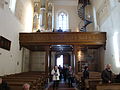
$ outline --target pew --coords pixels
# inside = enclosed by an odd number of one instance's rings
[[[22,90],[23,84],[28,83],[30,84],[31,88],[31,90],[43,90],[45,84],[48,77],[45,73],[41,72],[43,73],[39,72],[22,72],[24,73],[19,73],[15,74],[7,75],[3,77],[3,80],[7,82],[11,89],[12,90]]]
[[[76,81],[78,85],[78,88],[83,89],[87,90],[86,89],[88,88],[90,90],[96,90],[96,85],[100,84],[102,81],[101,77],[101,73],[99,72],[89,72],[89,79],[84,80],[83,78],[83,74],[84,73],[80,72],[76,75],[75,74]]]
[[[102,83],[102,79],[98,79],[94,78],[95,79],[86,79],[85,82],[85,90],[88,88],[90,89],[88,90],[96,90],[96,87],[97,85]]]
[[[110,84],[100,84],[96,86],[96,90],[120,90],[120,83],[114,83]]]

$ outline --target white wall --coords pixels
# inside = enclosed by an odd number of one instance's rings
[[[8,7],[9,7],[8,4],[4,4],[4,8],[0,8],[0,35],[10,40],[11,42],[11,47],[10,51],[8,51],[4,49],[0,48],[0,75],[2,75],[14,73],[21,72],[22,58],[22,51],[20,51],[19,42],[19,32],[24,31],[29,31],[24,29],[29,26],[26,25],[25,23],[24,25],[20,23],[19,19],[10,11]],[[26,0],[26,2],[30,4],[31,2],[31,0]],[[29,9],[31,10],[32,7]],[[28,13],[31,14],[32,16],[32,13]],[[24,15],[26,15],[25,12]],[[25,9],[27,8],[22,8]],[[32,4],[30,5],[32,6]],[[23,22],[25,22],[24,20]],[[25,1],[24,2],[25,4]]]
[[[120,44],[119,39],[120,41],[119,37],[120,39],[120,20],[119,22],[120,18],[120,3],[117,2],[117,0],[110,0],[110,7],[108,11],[103,11],[103,15],[106,15],[108,12],[108,16],[106,18],[102,17],[101,19],[103,18],[105,19],[101,22],[103,23],[99,25],[100,31],[105,32],[107,32],[107,38],[106,47],[104,60],[104,64],[106,64],[110,63],[112,66],[112,68],[113,72],[118,73],[120,72]],[[94,7],[96,8],[96,12],[100,9],[102,5],[100,4],[105,0],[94,0]]]
[[[54,17],[55,15],[54,20],[54,24],[55,24],[54,28],[56,28],[56,21],[57,23],[56,15],[59,11],[63,11],[62,10],[67,12],[69,16],[68,15],[69,25],[69,30],[70,28],[72,32],[74,32],[78,31],[78,25],[80,21],[80,18],[78,17],[77,10],[77,0],[72,0],[68,1],[66,0],[62,0],[58,1],[60,0],[55,0],[54,3],[54,10],[55,14]]]

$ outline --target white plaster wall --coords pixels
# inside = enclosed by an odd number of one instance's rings
[[[120,21],[119,23],[120,17],[120,9],[119,11],[120,7],[120,3],[119,3],[115,0],[109,0],[111,1],[110,10],[109,16],[105,19],[105,20],[100,26],[100,31],[105,32],[107,32],[107,38],[106,47],[104,60],[104,64],[107,64],[109,63],[113,66],[112,67],[113,72],[118,73],[120,72],[120,41],[119,43],[120,39],[119,40],[120,36],[120,29],[119,31],[120,27]],[[96,1],[94,0],[94,4],[97,11],[100,7],[100,3],[104,0],[96,0]]]
[[[44,52],[31,52],[30,58],[31,62],[30,60],[31,64],[31,68],[30,66],[31,70],[32,71],[45,71],[45,59],[46,53]]]
[[[6,3],[3,9],[1,7],[0,10],[0,35],[10,40],[11,42],[11,47],[10,51],[8,51],[4,49],[0,48],[0,75],[3,75],[8,74],[21,72],[22,62],[22,51],[20,51],[19,42],[19,32],[24,31],[28,31],[24,29],[26,28],[24,27],[28,27],[26,25],[22,25],[19,21],[14,14],[14,13],[11,12],[8,7],[8,3],[7,5]],[[30,4],[31,0],[28,0],[27,0],[27,2],[29,1]]]

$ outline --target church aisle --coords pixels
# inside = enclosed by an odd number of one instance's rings
[[[55,88],[53,89],[53,82],[51,82],[49,86],[46,90],[73,90],[77,90],[77,89],[73,87],[69,87],[67,82],[66,84],[64,81],[65,80],[61,80],[59,83],[59,84],[58,88]]]

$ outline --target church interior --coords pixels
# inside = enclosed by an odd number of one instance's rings
[[[119,43],[120,27],[120,0],[0,0],[0,75],[8,84],[12,90],[22,90],[24,84],[29,82],[31,89],[29,90],[53,90],[51,85],[52,81],[52,77],[51,72],[55,65],[56,66],[67,67],[71,66],[74,73],[74,87],[70,88],[66,86],[64,80],[56,90],[120,90],[120,83],[106,84],[100,83],[102,82],[101,75],[102,71],[105,69],[105,65],[110,64],[114,79],[120,72],[120,41]],[[89,79],[83,80],[82,79],[84,68],[86,65],[89,70]]]

